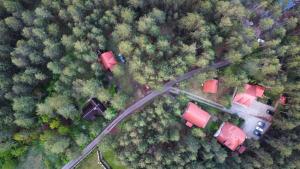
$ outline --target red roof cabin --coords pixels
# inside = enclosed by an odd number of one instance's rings
[[[246,93],[239,93],[234,97],[233,102],[247,107],[249,107],[251,105],[254,100],[256,100],[256,97],[253,96]]]
[[[112,70],[117,63],[117,62],[114,55],[112,51],[109,51],[102,53],[98,56],[98,60],[101,64],[102,62],[103,67],[107,70],[112,71]]]
[[[246,93],[255,97],[263,97],[264,91],[265,91],[265,87],[259,85],[255,85],[247,84],[244,86],[245,92]]]
[[[235,151],[239,149],[244,142],[246,138],[246,134],[238,127],[228,122],[224,122],[220,127],[219,130],[213,135],[217,138],[218,142],[229,148],[230,150]]]
[[[200,128],[205,128],[211,116],[210,114],[203,110],[195,104],[191,102],[189,102],[184,114],[183,113],[182,118],[186,120],[187,121],[186,124],[188,127],[192,127],[194,125]]]
[[[206,93],[210,93],[214,94],[217,93],[218,87],[218,80],[214,79],[210,79],[210,80],[205,81],[203,85],[203,92]]]

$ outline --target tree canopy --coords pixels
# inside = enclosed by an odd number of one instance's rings
[[[29,161],[40,161],[32,168],[60,168],[68,161],[76,157],[85,146],[122,110],[143,94],[143,86],[147,85],[152,89],[159,89],[163,84],[177,76],[196,68],[201,68],[222,60],[228,60],[233,64],[225,69],[201,74],[198,78],[203,80],[214,75],[223,80],[225,86],[239,87],[248,82],[262,84],[272,89],[268,94],[269,98],[274,100],[284,93],[288,99],[287,105],[279,107],[274,117],[272,127],[262,142],[249,141],[248,146],[250,150],[242,156],[234,156],[215,141],[204,131],[195,129],[187,131],[180,120],[180,113],[184,110],[185,99],[172,99],[164,97],[146,107],[127,121],[122,130],[111,142],[115,151],[119,153],[119,159],[130,168],[281,168],[292,169],[300,168],[299,158],[300,122],[299,108],[300,98],[300,37],[300,10],[299,5],[286,12],[277,0],[256,1],[252,0],[176,0],[172,1],[164,0],[66,0],[62,1],[40,0],[0,0],[0,7],[0,163],[0,168],[27,168],[32,166]],[[90,122],[81,118],[81,110],[85,102],[92,97],[98,98],[108,108],[104,116]],[[126,63],[119,63],[111,73],[98,64],[96,51],[100,49],[106,51],[112,50],[115,55],[122,54],[126,59]]]

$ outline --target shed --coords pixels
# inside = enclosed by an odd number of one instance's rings
[[[112,70],[117,63],[117,62],[114,55],[112,51],[108,51],[100,54],[99,53],[98,60],[101,64],[102,62],[103,67],[107,70],[113,71]]]
[[[210,93],[214,94],[217,93],[218,87],[218,80],[214,79],[209,79],[211,80],[206,80],[203,85],[203,92],[206,93]]]
[[[265,91],[265,87],[259,85],[255,85],[247,84],[244,86],[245,93],[246,93],[255,97],[263,97],[264,91]]]
[[[287,99],[286,96],[282,95],[281,95],[279,100],[280,102],[280,104],[285,105],[287,103]]]
[[[230,150],[234,151],[238,149],[244,142],[246,138],[246,134],[243,131],[243,130],[236,126],[228,122],[223,122],[223,123],[218,130],[214,135],[217,138],[218,142],[229,148]]]
[[[87,120],[93,120],[97,117],[95,116],[103,115],[106,109],[106,108],[99,100],[95,98],[92,98],[87,101],[87,102],[84,106],[82,110],[82,117]]]
[[[188,127],[192,127],[194,125],[201,128],[205,128],[211,116],[210,114],[203,110],[195,104],[191,102],[189,102],[187,107],[183,115],[182,114],[182,118],[186,120],[187,121],[186,124]]]

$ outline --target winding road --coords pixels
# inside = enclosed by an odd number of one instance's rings
[[[196,74],[210,70],[215,69],[221,68],[229,65],[231,63],[228,61],[221,61],[205,68],[200,68],[193,70],[178,77],[173,80],[171,80],[164,85],[162,89],[163,90],[155,90],[150,92],[150,94],[149,94],[133,103],[133,104],[126,109],[117,116],[110,124],[106,126],[102,132],[90,143],[85,147],[80,155],[75,159],[67,163],[62,169],[69,169],[73,168],[78,164],[92,152],[100,142],[103,138],[105,136],[116,126],[124,119],[128,116],[132,114],[142,107],[147,103],[151,101],[155,98],[171,90],[174,85],[182,81],[190,78]]]

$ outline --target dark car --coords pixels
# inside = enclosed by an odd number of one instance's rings
[[[96,52],[97,55],[99,55],[105,52],[103,49],[98,49]]]
[[[257,126],[258,126],[263,129],[265,127],[266,123],[261,121],[260,120],[257,124]]]
[[[118,61],[124,64],[125,62],[126,64],[126,59],[122,54],[118,54],[117,57]]]
[[[273,111],[269,109],[265,112],[268,114],[272,116],[274,115],[274,111]]]
[[[256,129],[253,131],[253,134],[259,137],[261,137],[262,134],[261,131],[260,131]]]

